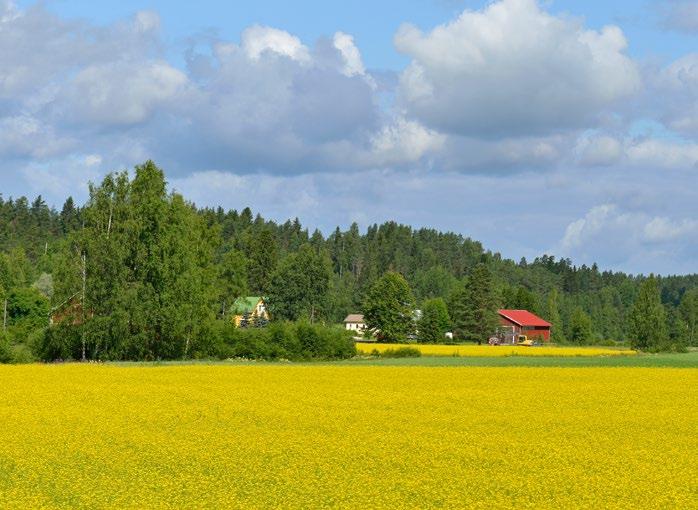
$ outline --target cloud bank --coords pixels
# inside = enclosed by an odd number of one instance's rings
[[[358,220],[361,224],[389,219],[459,231],[515,258],[550,252],[629,271],[698,271],[698,242],[694,217],[698,195],[693,187],[698,169],[698,54],[689,52],[674,61],[648,64],[629,57],[629,40],[617,24],[591,28],[580,18],[552,14],[536,0],[500,0],[469,10],[426,31],[406,22],[394,36],[395,48],[410,60],[399,72],[367,69],[355,36],[339,31],[307,42],[280,27],[251,25],[235,40],[194,38],[180,59],[173,59],[157,12],[144,11],[107,26],[58,17],[39,5],[20,10],[13,2],[0,1],[0,174],[3,195],[41,193],[57,203],[69,194],[84,198],[85,182],[151,158],[166,169],[173,185],[200,204],[240,208],[248,205],[279,219],[296,216],[326,230]],[[676,1],[657,21],[688,32],[693,3]]]

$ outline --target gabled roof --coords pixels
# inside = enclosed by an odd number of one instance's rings
[[[504,310],[504,309],[497,312],[503,317],[520,326],[528,326],[551,327],[552,325],[548,322],[526,310]]]
[[[363,323],[364,321],[364,316],[361,314],[350,314],[344,319],[344,323]]]
[[[238,315],[241,315],[247,313],[252,313],[257,305],[260,301],[264,301],[264,298],[259,296],[249,296],[245,297],[241,297],[236,299],[231,307],[231,313]]]

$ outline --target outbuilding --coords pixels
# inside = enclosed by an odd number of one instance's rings
[[[513,342],[520,335],[525,335],[531,339],[538,339],[545,342],[550,342],[551,323],[526,310],[511,310],[503,309],[498,311],[500,318],[500,323],[501,329],[508,330]]]

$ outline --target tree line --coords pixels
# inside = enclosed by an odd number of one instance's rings
[[[69,197],[59,212],[49,207],[41,198],[0,199],[0,303],[2,307],[4,356],[17,358],[162,359],[211,356],[220,350],[223,324],[229,323],[232,303],[238,296],[265,295],[274,322],[303,320],[316,326],[339,323],[347,313],[363,311],[369,319],[393,286],[404,287],[403,322],[414,321],[412,310],[422,309],[423,341],[437,341],[444,330],[452,330],[458,340],[482,341],[495,323],[497,307],[530,310],[553,323],[553,341],[583,344],[625,342],[649,350],[698,344],[698,275],[649,277],[599,270],[598,266],[574,266],[570,260],[547,256],[516,262],[485,249],[479,242],[455,233],[413,228],[393,222],[370,226],[363,234],[356,223],[325,236],[319,230],[309,232],[298,219],[277,223],[245,209],[199,208],[168,188],[163,171],[150,161],[137,167],[131,177],[127,172],[109,174],[99,183],[90,185],[88,201],[80,207]],[[393,338],[401,338],[404,330],[398,328]]]

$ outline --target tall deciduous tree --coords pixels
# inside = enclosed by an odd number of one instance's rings
[[[308,318],[312,322],[324,314],[325,302],[328,293],[331,270],[331,262],[325,253],[319,253],[309,244],[304,244],[296,254],[292,254],[283,261],[272,276],[267,295],[270,314],[274,320],[297,320],[301,318]]]
[[[549,293],[546,304],[546,319],[552,324],[551,333],[551,341],[556,342],[562,342],[565,340],[564,336],[562,320],[560,314],[560,306],[559,302],[560,298],[559,292],[555,286]]]
[[[698,345],[698,289],[694,288],[685,292],[681,300],[679,308],[680,315],[686,325],[687,331],[688,343],[693,346]]]
[[[415,300],[408,283],[400,273],[391,271],[386,273],[372,285],[366,297],[363,307],[364,318],[369,332],[373,332],[382,341],[396,342],[403,341],[414,331],[414,310]]]
[[[570,340],[578,344],[586,344],[592,339],[592,323],[591,319],[584,311],[581,307],[576,307],[572,314],[570,321]]]
[[[666,311],[661,302],[658,281],[652,274],[642,283],[638,294],[629,317],[631,347],[645,351],[662,349],[668,342],[667,317]]]
[[[135,178],[130,182],[127,173],[107,175],[100,186],[90,186],[90,199],[83,210],[84,227],[74,234],[76,240],[66,244],[62,258],[66,263],[65,271],[56,272],[56,299],[73,315],[67,324],[78,324],[81,329],[82,348],[72,350],[72,356],[92,358],[121,359],[149,359],[186,357],[197,349],[197,342],[205,340],[205,328],[213,313],[215,271],[213,256],[218,240],[192,206],[177,194],[168,195],[163,172],[151,161],[136,167]]]
[[[446,333],[450,327],[450,318],[448,312],[447,306],[443,298],[434,298],[429,300],[424,301],[422,305],[422,315],[418,323],[418,337],[421,343],[438,343],[443,341]]]

